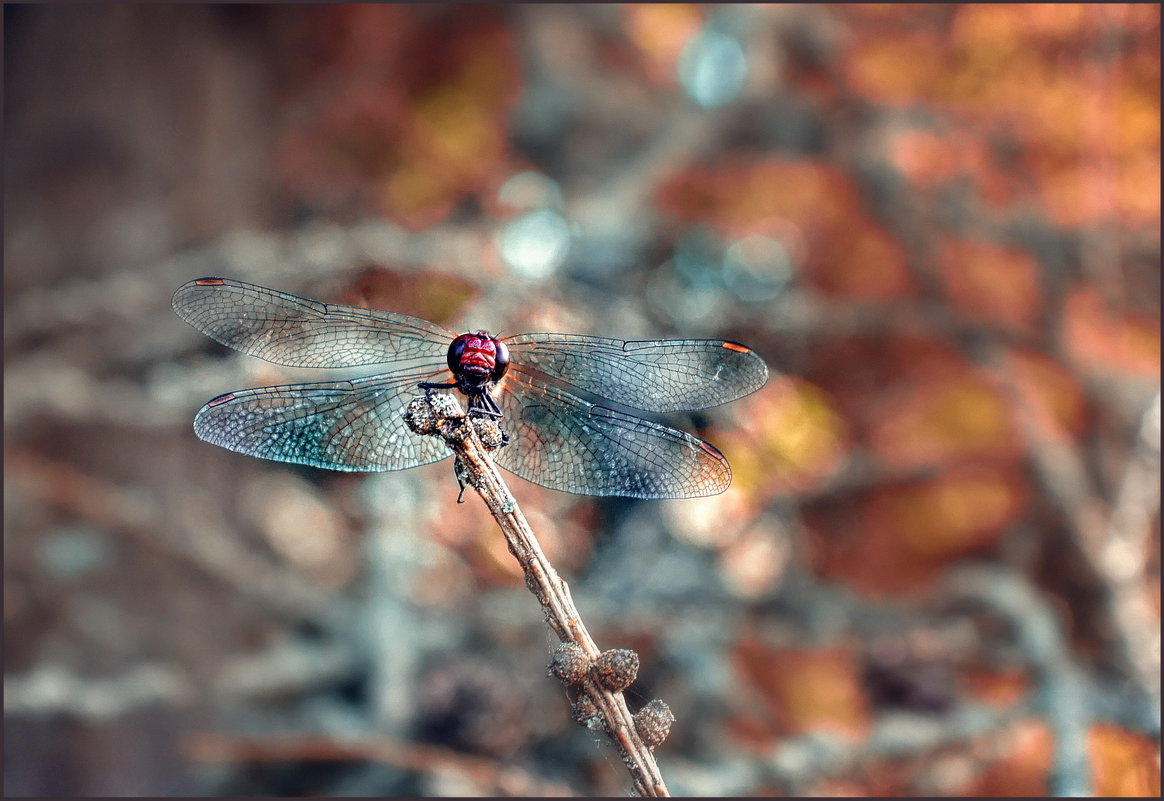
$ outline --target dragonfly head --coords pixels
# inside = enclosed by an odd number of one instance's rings
[[[450,345],[447,356],[447,362],[450,370],[459,378],[478,385],[486,380],[499,381],[509,367],[509,354],[507,346],[499,339],[491,336],[487,331],[479,331],[474,334],[466,333],[456,337]]]

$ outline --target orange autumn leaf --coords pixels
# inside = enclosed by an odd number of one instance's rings
[[[993,546],[1004,528],[1016,519],[1025,507],[1027,492],[1025,481],[1011,469],[995,469],[983,466],[947,472],[932,480],[881,488],[851,502],[813,511],[807,516],[816,571],[832,580],[845,582],[869,596],[882,597],[922,590],[932,583],[946,566],[979,550]]]
[[[1138,315],[1122,315],[1106,306],[1095,289],[1088,287],[1081,287],[1072,292],[1064,303],[1063,320],[1064,346],[1072,360],[1083,370],[1103,375],[1116,372],[1149,378],[1159,377],[1160,371],[1160,326],[1158,316]]]
[[[669,84],[675,84],[675,68],[684,47],[699,30],[703,23],[703,10],[699,4],[632,3],[622,6],[627,18],[627,30],[630,38],[643,54],[648,72],[655,80]]]
[[[1082,32],[1087,21],[1087,5],[1062,3],[1053,5],[1021,4],[973,4],[960,7],[951,30],[951,44],[968,51],[992,48],[1004,52],[1011,52],[1018,48],[1031,46],[1039,42],[1070,42]]]
[[[771,722],[746,711],[732,716],[724,722],[724,730],[735,742],[754,753],[761,754],[771,749],[778,742],[779,734]]]
[[[807,228],[849,219],[857,204],[856,191],[850,179],[834,167],[818,162],[774,159],[756,163],[733,163],[709,167],[698,167],[676,173],[662,183],[656,193],[656,201],[660,210],[680,221],[712,224],[728,240],[767,230],[766,225],[786,226],[789,221]]]
[[[708,168],[697,168],[677,173],[662,184],[655,197],[661,210],[682,222],[713,225],[726,240],[758,233],[775,233],[785,238],[790,230],[804,241],[806,279],[830,294],[864,300],[886,300],[911,296],[915,292],[901,244],[883,227],[859,215],[859,204],[851,179],[831,166],[805,161],[771,160],[752,164],[731,164]]]
[[[468,176],[482,170],[489,163],[480,156],[499,155],[504,145],[502,132],[498,127],[490,104],[475,99],[480,96],[463,87],[442,86],[417,101],[414,107],[409,136],[416,140],[414,146],[437,163],[446,165],[444,170],[450,173],[464,173]]]
[[[1161,210],[1161,173],[1160,154],[1158,149],[1140,151],[1121,159],[1116,173],[1114,190],[1116,209],[1122,221],[1146,224],[1159,224]]]
[[[806,650],[773,649],[752,639],[744,639],[733,650],[733,661],[737,670],[766,701],[780,728],[789,733],[828,731],[847,736],[863,736],[869,724],[868,704],[860,687],[860,672],[855,655],[843,648],[826,648]]]
[[[1016,386],[1020,402],[1024,404],[1029,419],[1043,436],[1058,440],[1070,438],[1082,433],[1087,421],[1087,402],[1082,388],[1068,369],[1038,351],[1016,349],[1009,352],[1008,361]]]
[[[907,269],[904,248],[883,228],[861,218],[822,226],[809,253],[806,278],[830,294],[858,300],[891,300],[912,296],[914,285]]]
[[[997,170],[988,164],[974,174],[980,199],[994,208],[1018,203],[1039,204],[1061,225],[1078,226],[1106,219],[1139,226],[1158,223],[1160,208],[1159,131],[1160,107],[1159,8],[1096,4],[962,4],[953,11],[950,20],[905,21],[912,13],[901,7],[898,13],[879,15],[851,11],[859,20],[843,68],[853,91],[876,102],[894,105],[928,104],[951,113],[960,128],[979,140],[994,136],[1007,144],[1013,163]],[[1115,55],[1100,44],[1116,30],[1128,39]]]
[[[828,394],[809,382],[789,377],[782,377],[771,381],[759,392],[745,400],[744,428],[724,433],[722,438],[728,451],[732,453],[733,483],[752,494],[765,488],[777,492],[795,491],[810,486],[831,474],[839,464],[850,441],[847,427]]]
[[[908,384],[905,388],[882,399],[879,411],[870,424],[870,445],[886,464],[898,467],[926,465],[973,457],[1014,455],[1020,447],[1016,429],[1004,395],[994,381],[970,367],[951,364]]]
[[[1111,145],[1118,158],[1141,153],[1159,153],[1161,125],[1160,106],[1160,60],[1158,52],[1154,54],[1144,53],[1130,54],[1113,77],[1114,82],[1112,104],[1114,119],[1111,126]],[[1159,14],[1159,6],[1144,6],[1153,9]]]
[[[1091,765],[1094,796],[1099,797],[1158,797],[1160,793],[1160,771],[1157,745],[1148,738],[1102,722],[1091,726],[1086,734]],[[1048,792],[1047,781],[1052,765],[1053,740],[1051,732],[1043,720],[1030,719],[1019,724],[996,738],[996,745],[1006,749],[1003,757],[991,765],[964,790],[964,794],[978,796],[1043,796]]]
[[[1047,780],[1051,765],[1053,747],[1052,734],[1044,721],[1036,719],[1027,719],[994,736],[992,744],[993,748],[1003,750],[1002,757],[985,768],[963,791],[964,795],[988,797],[1009,796],[1044,796],[1048,793]]]
[[[1006,473],[980,468],[972,470],[951,471],[932,481],[908,486],[887,488],[875,495],[869,510],[873,525],[885,526],[895,532],[895,543],[905,558],[915,558],[925,562],[950,562],[980,546],[994,541],[1002,527],[1013,520],[1023,507],[1026,492],[1022,484]]]
[[[439,223],[452,209],[455,199],[452,185],[441,176],[419,162],[410,162],[391,172],[383,181],[379,198],[382,207],[387,214],[411,229],[418,230]]]
[[[1094,776],[1094,793],[1101,797],[1158,797],[1161,791],[1161,780],[1158,745],[1150,739],[1109,724],[1095,724],[1088,731],[1088,745]]]
[[[308,33],[308,43],[322,55],[301,105],[302,121],[287,134],[280,148],[280,164],[291,188],[308,200],[348,211],[365,206],[379,210],[408,227],[418,229],[441,223],[464,195],[486,192],[508,172],[508,118],[521,86],[513,32],[489,7],[472,7],[435,25],[433,18],[411,12],[384,12],[356,6],[320,13],[321,28]],[[396,43],[394,47],[375,47],[376,41]]]
[[[1012,706],[1020,701],[1030,691],[1032,682],[1029,674],[1019,671],[978,671],[970,674],[967,678],[971,694],[978,700],[991,705],[1004,708]]]
[[[1032,329],[1042,303],[1038,266],[1030,255],[1016,248],[964,240],[947,240],[940,247],[937,262],[953,304],[970,319],[993,322],[1018,330]]]
[[[859,30],[844,69],[856,90],[885,103],[904,104],[924,102],[949,105],[958,110],[990,114],[1013,112],[1021,115],[1037,107],[1039,91],[1063,71],[1061,50],[1084,43],[1094,12],[1084,6],[965,4],[957,8],[949,25],[928,24],[911,28],[882,26]],[[1012,80],[1017,75],[1027,76],[1025,81]]]
[[[1159,225],[1160,205],[1160,65],[1158,48],[1154,54],[1132,50],[1125,58],[1109,63],[1086,65],[1056,76],[1053,84],[1030,106],[1031,136],[1040,146],[1029,149],[1038,197],[1058,223],[1077,226],[1100,220],[1127,225]]]
[[[887,158],[916,187],[927,189],[962,175],[979,177],[991,165],[986,146],[978,138],[962,130],[938,131],[906,129],[891,135],[887,145]]]
[[[944,43],[934,36],[917,33],[891,36],[873,36],[860,40],[847,53],[844,71],[851,82],[853,90],[887,104],[908,105],[928,97],[934,90],[933,83],[941,74],[933,69],[919,69],[918,64],[939,65],[943,62]]]
[[[480,295],[480,287],[461,276],[426,271],[417,273],[402,272],[379,267],[370,266],[351,276],[338,300],[348,305],[373,309],[391,309],[443,325],[452,325],[468,303]]]
[[[1033,160],[1038,200],[1041,207],[1045,208],[1057,223],[1064,226],[1077,226],[1096,220],[1098,208],[1093,206],[1092,199],[1099,192],[1103,192],[1103,188],[1097,185],[1095,168],[1075,158],[1065,159],[1053,159],[1043,158]],[[1110,214],[1115,211],[1109,206],[1099,214]]]
[[[384,177],[381,200],[387,213],[416,230],[442,221],[463,194],[480,191],[504,178],[508,148],[505,131],[510,107],[516,99],[518,80],[512,36],[505,29],[487,25],[470,32],[446,47],[441,79],[414,93],[406,110],[398,165]]]

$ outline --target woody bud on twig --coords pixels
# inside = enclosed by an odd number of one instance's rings
[[[592,661],[585,653],[582,648],[574,643],[560,643],[555,649],[548,668],[548,673],[558,678],[567,686],[581,684],[587,677]]]
[[[601,727],[601,719],[593,699],[587,692],[582,691],[571,705],[571,716],[579,724],[588,728]]]
[[[641,738],[649,747],[654,748],[665,740],[675,719],[668,705],[659,699],[653,699],[635,714],[634,719],[636,730]]]
[[[631,685],[637,677],[639,665],[639,657],[634,651],[626,649],[612,649],[603,652],[595,661],[591,669],[594,678],[607,689],[613,692],[621,692]]]

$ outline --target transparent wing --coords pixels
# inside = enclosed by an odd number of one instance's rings
[[[767,382],[768,372],[764,361],[746,346],[724,340],[681,340],[627,341],[570,334],[537,333],[518,335],[504,340],[510,351],[512,365],[518,369],[531,368],[587,392],[633,408],[656,412],[702,409],[735,400],[761,388]]]
[[[203,278],[187,282],[176,291],[171,302],[175,312],[189,324],[219,342],[244,353],[286,366],[339,368],[383,363],[432,361],[434,368],[444,363],[445,353],[455,334],[435,324],[403,314],[324,303],[231,279]]]
[[[531,382],[526,375],[510,373],[503,380],[496,397],[504,415],[500,423],[510,436],[510,443],[495,453],[496,463],[527,480],[552,489],[580,494],[611,495],[644,498],[683,498],[718,494],[729,486],[732,472],[724,456],[711,445],[689,434],[593,404],[560,389]]]
[[[440,374],[427,370],[387,376],[375,376],[348,381],[313,383],[258,388],[229,393],[212,400],[196,414],[194,425],[197,436],[213,444],[256,457],[343,471],[393,471],[430,463],[450,456],[452,452],[440,438],[415,434],[406,425],[402,416],[408,401],[423,392],[416,387],[419,382],[436,378]]]

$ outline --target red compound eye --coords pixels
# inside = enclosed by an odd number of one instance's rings
[[[500,380],[507,370],[510,362],[509,348],[499,339],[494,338],[492,341],[495,347],[495,365],[492,377],[494,381]]]
[[[476,340],[475,336],[471,334],[462,334],[454,339],[449,347],[447,355],[447,362],[449,369],[458,374],[461,368],[461,362],[466,346],[470,340]]]

